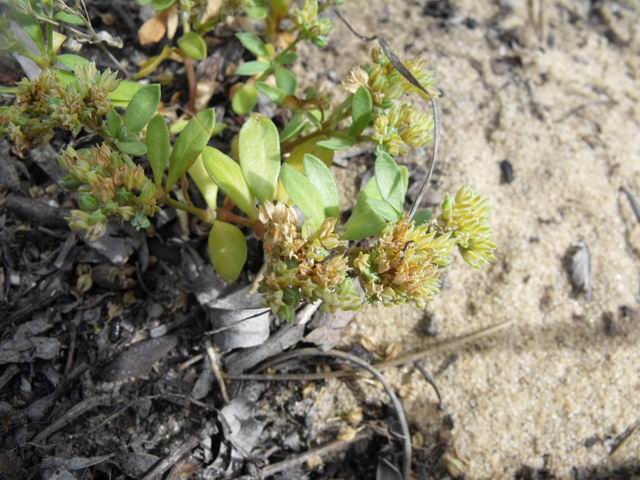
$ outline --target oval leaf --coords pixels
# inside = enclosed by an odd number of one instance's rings
[[[154,115],[160,102],[160,86],[156,84],[143,87],[135,93],[125,111],[124,116],[124,124],[129,134],[133,134],[139,132],[151,119]]]
[[[232,108],[235,113],[239,115],[244,115],[253,110],[257,102],[257,89],[253,84],[247,83],[237,90],[233,96],[232,101]]]
[[[63,11],[59,11],[54,15],[54,19],[71,25],[80,26],[85,26],[85,20],[81,16]]]
[[[228,283],[234,282],[239,276],[246,262],[247,256],[247,245],[245,237],[241,230],[237,227],[231,224],[219,221],[215,221],[208,238],[208,252],[214,268],[220,277]]]
[[[78,55],[72,54],[61,54],[56,56],[56,60],[63,65],[67,67],[72,70],[75,70],[75,68],[81,66],[86,65],[90,63],[87,59]]]
[[[207,46],[203,38],[197,33],[191,31],[186,33],[181,37],[179,38],[177,42],[180,49],[189,57],[195,60],[204,60],[207,55]]]
[[[115,142],[118,149],[121,152],[131,156],[140,156],[144,155],[147,151],[146,145],[139,141],[134,140],[132,141],[122,141],[116,140]]]
[[[313,225],[313,230],[317,229],[322,223],[325,218],[324,207],[322,197],[308,178],[289,165],[285,164],[282,168],[281,175],[281,180],[287,193],[295,205],[303,212],[305,216]]]
[[[202,195],[209,208],[215,211],[217,207],[217,198],[218,186],[209,175],[202,160],[202,155],[200,155],[188,170],[189,176],[193,179]]]
[[[265,46],[264,42],[256,35],[252,33],[246,32],[240,32],[235,35],[244,47],[255,55],[256,57],[261,56],[265,57],[268,55]]]
[[[261,74],[270,68],[270,64],[265,62],[257,61],[250,61],[242,64],[236,69],[235,74],[241,76],[252,76]]]
[[[188,170],[206,145],[212,134],[215,124],[215,114],[214,109],[210,108],[199,113],[193,118],[192,118],[181,132],[176,141],[170,159],[170,165],[166,185],[166,190],[169,191],[183,174]]]
[[[259,92],[268,97],[272,101],[278,104],[282,103],[283,99],[287,96],[286,92],[285,92],[279,88],[271,86],[265,82],[261,81],[256,83],[256,86]]]
[[[149,123],[146,135],[147,157],[152,170],[155,184],[159,187],[162,182],[162,178],[169,161],[170,151],[170,147],[169,130],[164,120],[161,115],[156,115]]]
[[[294,95],[297,87],[297,80],[295,75],[289,70],[285,68],[281,67],[277,67],[275,70],[276,83],[277,87],[284,91],[288,95]]]
[[[242,172],[252,192],[259,202],[273,199],[276,190],[278,178],[280,171],[280,142],[277,128],[269,118],[259,114],[253,114],[240,130],[239,137],[239,159]]]
[[[316,188],[321,197],[323,202],[325,215],[329,217],[339,217],[340,213],[339,194],[335,180],[331,172],[324,162],[313,155],[305,154],[304,159],[304,167],[306,176]]]
[[[234,203],[241,210],[254,220],[257,218],[257,212],[252,195],[239,165],[233,160],[223,153],[216,149],[211,147],[205,147],[202,153],[202,161],[208,173],[215,182]]]
[[[391,155],[382,151],[377,156],[374,167],[375,176],[378,188],[383,200],[386,200],[397,211],[402,213],[404,205],[405,190],[404,183],[400,169]]]
[[[372,119],[373,107],[372,97],[369,91],[365,86],[360,86],[354,95],[352,102],[352,124],[349,130],[349,134],[354,137],[360,135],[364,129],[368,126]]]

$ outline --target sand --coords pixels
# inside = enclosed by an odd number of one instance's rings
[[[451,454],[462,460],[466,479],[511,478],[524,466],[547,469],[560,478],[573,478],[575,468],[613,468],[639,459],[640,431],[634,433],[611,455],[619,435],[640,420],[640,305],[640,229],[621,187],[640,197],[640,73],[639,39],[626,46],[614,45],[603,32],[605,28],[589,22],[586,2],[545,2],[542,29],[530,20],[525,2],[497,2],[453,1],[454,15],[446,21],[424,15],[425,1],[347,1],[342,10],[358,30],[385,34],[394,49],[403,56],[427,55],[442,94],[443,142],[435,183],[427,198],[434,202],[466,183],[490,198],[493,207],[492,222],[499,247],[495,264],[475,272],[457,258],[446,276],[442,294],[424,311],[408,306],[391,309],[368,308],[358,315],[348,333],[355,338],[365,337],[382,351],[393,343],[402,353],[512,318],[515,325],[496,337],[429,359],[427,366],[438,374],[436,380],[454,425]],[[442,421],[435,409],[436,396],[416,371],[406,368],[386,374],[400,392],[413,427],[428,436]],[[329,50],[311,61],[342,78],[352,65],[364,62],[370,46],[358,41],[338,24]],[[591,300],[574,295],[563,263],[568,251],[581,240],[587,244],[592,255],[593,293]],[[633,12],[623,9],[613,24],[618,41],[631,31]],[[501,183],[499,161],[510,160],[515,178],[511,184]],[[353,190],[359,169],[337,173]],[[435,319],[436,339],[424,333],[430,317]],[[427,154],[406,156],[403,161],[426,163]],[[336,89],[329,76],[319,82],[326,88]]]

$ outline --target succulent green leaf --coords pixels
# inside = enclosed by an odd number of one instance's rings
[[[73,54],[61,54],[56,56],[56,60],[61,64],[72,70],[79,66],[85,65],[89,63],[89,61],[83,57]]]
[[[235,74],[241,76],[250,76],[259,75],[265,72],[270,68],[270,64],[265,62],[257,61],[250,61],[244,63],[237,68]]]
[[[211,147],[205,147],[202,153],[202,161],[209,175],[230,199],[234,202],[236,206],[254,220],[257,218],[257,210],[254,203],[254,199],[250,191],[239,165],[232,159],[223,153],[216,149]]]
[[[352,124],[349,130],[349,134],[354,137],[360,135],[365,128],[370,124],[373,114],[373,104],[371,95],[369,91],[365,86],[360,86],[354,95],[352,102]]]
[[[257,88],[251,83],[247,83],[238,89],[235,93],[232,100],[232,108],[235,113],[239,115],[244,115],[253,110],[257,102]]]
[[[305,154],[303,162],[306,176],[318,191],[323,202],[325,215],[329,217],[339,217],[340,213],[339,194],[335,180],[330,170],[323,161],[314,156],[309,154]]]
[[[176,0],[151,0],[151,4],[154,10],[158,11],[162,11],[170,7],[175,3],[176,3]]]
[[[260,56],[266,57],[268,54],[263,41],[256,35],[252,33],[246,32],[240,32],[235,34],[236,36],[243,46],[257,57]]]
[[[158,107],[160,100],[160,86],[157,84],[145,86],[138,90],[131,99],[128,106],[125,111],[124,116],[124,124],[129,134],[137,133],[149,122],[154,115]]]
[[[294,204],[302,211],[306,218],[313,226],[312,230],[316,229],[321,225],[325,218],[325,211],[322,197],[318,191],[307,177],[288,164],[283,164],[280,178],[287,193]]]
[[[287,52],[279,55],[274,59],[274,63],[277,65],[286,65],[294,63],[298,58],[297,54],[293,52]]]
[[[297,80],[295,74],[289,70],[283,67],[277,67],[275,70],[276,83],[277,87],[283,91],[288,95],[294,95],[297,87]]]
[[[429,222],[433,217],[433,212],[431,209],[427,208],[425,209],[421,209],[417,210],[415,214],[413,219],[415,223],[417,226],[422,225]]]
[[[143,142],[136,140],[122,141],[116,140],[115,143],[119,151],[128,155],[133,156],[140,156],[145,155],[147,151],[147,147]]]
[[[239,159],[242,172],[252,192],[259,202],[273,199],[276,191],[280,167],[280,143],[277,128],[270,119],[260,114],[253,114],[243,126],[239,133]]]
[[[247,245],[245,237],[241,230],[237,227],[231,224],[219,221],[215,221],[208,238],[208,252],[214,268],[220,277],[228,283],[234,282],[239,276],[246,262],[247,256]]]
[[[262,20],[266,18],[268,14],[269,10],[267,5],[266,0],[244,0],[244,8],[247,15],[253,20]]]
[[[81,16],[67,12],[59,11],[54,15],[54,19],[71,25],[80,26],[85,26],[85,20]]]
[[[215,112],[213,108],[202,111],[193,117],[181,132],[174,145],[170,160],[170,164],[166,184],[166,190],[169,191],[191,166],[208,142],[212,134],[215,124]]]
[[[280,139],[281,143],[286,141],[296,136],[304,127],[306,118],[303,112],[296,112],[292,117],[286,125],[280,134]]]
[[[98,208],[98,202],[96,198],[87,192],[78,192],[78,205],[81,210],[88,212],[92,212]]]
[[[404,205],[404,200],[406,191],[405,186],[400,169],[391,155],[381,150],[377,156],[374,167],[375,177],[379,191],[383,200],[387,201],[397,212],[402,213]]]
[[[207,46],[202,36],[193,31],[189,31],[182,35],[177,42],[180,49],[189,57],[195,60],[204,60],[207,56]]]
[[[117,138],[119,136],[120,130],[122,126],[122,119],[115,109],[112,109],[107,112],[106,118],[105,129],[108,134],[113,138]]]
[[[258,91],[266,96],[275,103],[280,104],[287,95],[287,93],[280,88],[271,86],[264,82],[260,81],[255,83]]]
[[[209,208],[215,211],[217,207],[217,200],[218,186],[209,175],[202,160],[202,155],[200,155],[193,164],[188,171],[190,177],[193,179]]]
[[[162,116],[157,114],[148,124],[146,135],[147,157],[152,170],[155,185],[159,187],[161,185],[164,172],[169,162],[170,152],[171,147],[168,128]]]
[[[142,84],[132,81],[124,80],[119,83],[117,88],[109,94],[109,98],[114,106],[123,108],[127,106],[133,97],[143,86]]]
[[[316,145],[332,150],[337,150],[346,149],[351,147],[357,144],[357,139],[339,132],[335,132],[327,139],[321,141]]]

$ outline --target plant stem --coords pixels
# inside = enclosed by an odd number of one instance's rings
[[[214,216],[208,211],[200,208],[195,207],[173,199],[169,197],[164,198],[164,203],[169,206],[185,211],[194,215],[204,222],[212,224],[215,220]]]
[[[186,69],[188,84],[189,99],[187,107],[188,111],[192,114],[196,114],[196,104],[197,84],[194,66],[192,59],[184,56],[184,61]]]

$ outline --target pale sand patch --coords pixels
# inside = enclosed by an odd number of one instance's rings
[[[491,199],[498,260],[489,268],[472,272],[458,257],[447,275],[442,294],[428,307],[438,318],[438,340],[457,335],[508,319],[515,319],[516,326],[481,345],[467,347],[437,379],[447,410],[454,417],[453,445],[458,456],[468,463],[467,479],[510,478],[523,464],[541,468],[544,456],[552,472],[567,479],[573,467],[612,466],[639,459],[640,432],[634,434],[614,456],[607,454],[612,440],[640,418],[640,332],[638,316],[628,321],[623,336],[607,336],[602,316],[610,311],[617,320],[621,305],[637,311],[640,295],[638,237],[639,230],[620,187],[626,187],[640,198],[639,45],[621,49],[613,46],[587,22],[581,2],[546,2],[545,32],[553,37],[553,45],[540,46],[521,1],[513,12],[493,21],[503,29],[518,28],[520,45],[513,49],[498,40],[488,40],[497,31],[488,27],[499,8],[487,2],[457,1],[457,18],[473,17],[480,25],[471,30],[460,21],[443,28],[422,13],[424,2],[349,0],[342,10],[362,32],[383,32],[398,53],[410,56],[426,52],[442,95],[443,145],[436,188],[428,196],[433,202],[466,183]],[[432,341],[421,332],[420,325],[425,313],[410,306],[390,309],[369,308],[359,314],[348,334],[367,337],[381,347],[399,341],[404,352],[420,349]],[[387,374],[402,393],[409,418],[427,432],[435,423],[433,391],[417,373],[404,369]],[[312,71],[335,70],[341,79],[354,64],[363,63],[369,49],[337,24],[331,47],[325,54],[314,54]],[[582,239],[591,249],[594,287],[592,300],[574,299],[562,261],[568,249]],[[503,57],[520,57],[523,67],[508,67],[503,74],[493,73],[491,61]],[[515,168],[515,181],[507,186],[500,183],[499,161],[509,159]],[[435,370],[447,356],[440,354],[428,363]],[[340,89],[325,77],[319,81],[328,89]],[[346,183],[354,178],[344,171],[339,174]]]

